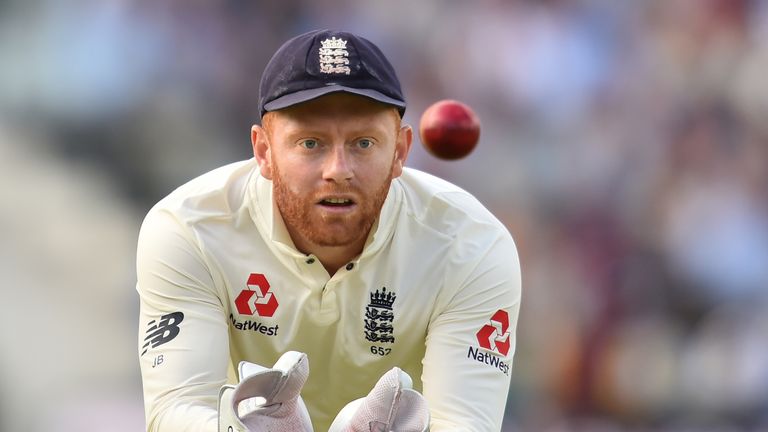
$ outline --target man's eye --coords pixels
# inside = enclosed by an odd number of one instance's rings
[[[373,144],[372,140],[368,139],[362,139],[358,141],[358,145],[360,148],[365,149],[369,148],[374,145]]]
[[[317,148],[318,144],[317,140],[309,139],[305,139],[307,140],[303,140],[300,144],[301,146],[307,149],[312,149]]]

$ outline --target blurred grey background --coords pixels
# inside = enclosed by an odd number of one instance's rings
[[[256,103],[260,72],[281,41],[304,31],[324,27],[353,30],[376,42],[397,66],[409,103],[406,120],[416,128],[421,111],[437,99],[454,98],[474,106],[483,123],[481,142],[474,153],[460,162],[437,161],[416,144],[408,165],[442,176],[475,194],[508,226],[518,242],[522,263],[524,292],[512,386],[503,430],[531,432],[688,431],[767,431],[768,423],[768,0],[565,0],[389,1],[57,0],[0,0],[0,430],[5,431],[138,431],[144,424],[136,346],[138,335],[134,258],[137,230],[148,207],[183,182],[224,163],[250,157],[249,128],[257,120]]]

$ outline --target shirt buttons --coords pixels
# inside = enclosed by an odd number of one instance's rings
[[[315,259],[313,258],[308,258],[306,261],[307,264],[313,264],[315,261]]]
[[[354,267],[354,263],[348,263],[346,266],[346,270],[351,271]]]

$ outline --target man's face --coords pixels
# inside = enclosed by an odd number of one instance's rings
[[[359,96],[338,93],[325,96],[290,108],[267,114],[261,133],[254,127],[254,152],[260,164],[262,174],[273,181],[275,201],[294,241],[300,249],[309,245],[328,247],[362,245],[377,217],[387,194],[392,179],[400,175],[404,161],[410,146],[410,128],[400,128],[400,117],[394,109]]]

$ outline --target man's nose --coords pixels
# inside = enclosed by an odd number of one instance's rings
[[[345,145],[334,145],[329,153],[325,162],[323,177],[327,180],[332,180],[338,182],[349,181],[353,176],[352,161],[347,148]]]

